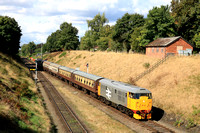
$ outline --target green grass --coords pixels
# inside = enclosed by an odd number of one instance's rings
[[[74,58],[77,59],[81,58],[81,54],[77,56]]]
[[[150,66],[150,63],[146,62],[148,63],[144,63],[143,65],[147,70]]]
[[[44,114],[45,111],[44,111],[42,103],[40,99],[35,85],[31,77],[30,78],[31,75],[27,68],[26,68],[15,60],[11,58],[0,53],[0,108],[0,121],[1,125],[0,132],[48,132],[48,129],[51,128],[50,122],[48,126],[48,119],[47,114]],[[47,122],[44,121],[47,120]],[[2,123],[3,120],[3,125]]]
[[[63,53],[59,55],[59,59],[60,58],[66,55],[66,52],[63,52]]]
[[[0,67],[0,73],[4,74],[2,75],[7,75],[8,73],[8,71],[4,68]]]

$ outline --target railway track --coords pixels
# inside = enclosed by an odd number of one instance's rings
[[[87,133],[88,131],[84,125],[79,119],[73,111],[66,103],[65,101],[52,84],[41,72],[38,72],[38,76],[39,80],[48,96],[51,102],[56,110],[57,114],[60,118],[66,130],[66,132],[79,133]],[[25,63],[25,64],[30,70],[30,65],[32,69],[32,67],[34,64],[33,62],[27,59],[22,59]]]
[[[44,77],[44,75],[40,72],[38,72],[38,78],[39,78],[42,85],[48,95],[49,95],[50,99],[54,105],[55,108],[57,108],[57,112],[58,114],[61,118],[64,124],[67,128],[68,129],[67,132],[88,132],[86,128],[84,126],[79,120],[70,108],[65,102],[63,98],[60,95],[55,88],[48,79]],[[117,109],[110,106],[108,106],[104,103],[103,103],[99,100],[95,98],[90,95],[84,94],[85,93],[78,89],[75,90],[82,92],[81,93],[84,95],[93,100],[97,102],[103,106],[105,106],[111,110],[129,120],[133,123],[135,123],[153,133],[174,133],[174,131],[161,125],[154,121],[150,120],[146,121],[142,121],[136,120],[130,117],[123,113],[122,113]]]
[[[50,100],[53,104],[57,111],[57,113],[60,117],[63,122],[63,123],[67,130],[68,128],[67,132],[81,133],[85,133],[88,132],[86,128],[83,124],[78,118],[73,111],[66,103],[59,93],[58,93],[56,89],[48,79],[40,72],[38,73],[38,77],[40,80],[40,82],[45,90],[50,99]]]
[[[105,107],[108,108],[114,112],[120,115],[121,116],[123,116],[123,118],[127,118],[126,119],[131,121],[129,122],[135,123],[140,126],[141,126],[146,129],[150,132],[155,133],[175,133],[174,131],[156,122],[151,120],[141,121],[135,119],[121,112],[117,109],[111,106],[108,106],[104,103],[103,103],[97,99],[91,96],[92,95],[87,95],[83,93],[85,92],[81,92],[85,95],[93,100],[94,100],[103,106],[107,106]]]

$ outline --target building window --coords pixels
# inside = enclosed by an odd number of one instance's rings
[[[152,48],[152,53],[154,53],[154,48]]]
[[[157,54],[159,52],[159,48],[157,48],[156,50]]]
[[[161,53],[165,52],[164,51],[164,48],[161,48]]]

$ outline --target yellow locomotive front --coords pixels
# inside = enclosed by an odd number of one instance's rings
[[[151,115],[152,103],[152,94],[150,93],[133,93],[129,92],[127,95],[127,108],[131,109],[134,112],[133,117],[136,119],[151,119]]]

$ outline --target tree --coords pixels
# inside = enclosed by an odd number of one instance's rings
[[[95,43],[92,43],[92,39],[91,34],[92,36],[91,30],[87,30],[89,31],[86,31],[84,36],[81,38],[80,49],[83,50],[91,50],[89,49],[94,48],[93,44]]]
[[[84,36],[81,39],[80,45],[80,49],[89,50],[93,48],[93,49],[97,46],[103,44],[104,40],[105,41],[104,39],[102,40],[101,36],[102,37],[107,37],[109,34],[110,26],[108,25],[104,26],[105,23],[108,22],[108,19],[106,18],[104,12],[102,15],[99,13],[91,20],[87,20],[88,28],[91,30],[86,31]],[[101,41],[102,41],[103,41],[102,43]]]
[[[30,56],[34,54],[36,49],[36,44],[34,42],[30,42],[27,44],[22,45],[21,50],[23,56]]]
[[[107,18],[106,19],[105,14],[104,12],[101,16],[100,13],[99,13],[91,20],[87,20],[88,27],[91,28],[92,33],[93,32],[99,33],[102,28],[104,25],[104,24],[109,22]]]
[[[119,44],[128,52],[130,49],[130,41],[129,43],[131,36],[132,32],[133,34],[134,29],[138,27],[143,26],[143,25],[145,21],[143,17],[143,15],[137,14],[130,14],[126,13],[122,18],[117,20],[116,25],[114,27],[112,37],[114,41],[119,42],[115,44]]]
[[[177,27],[177,31],[179,35],[180,35],[193,44],[194,44],[193,38],[196,33],[197,35],[200,31],[200,26],[199,28],[200,22],[200,1],[198,0],[172,0],[171,5],[172,16],[175,18],[175,22]]]
[[[174,22],[175,22],[172,16],[171,17],[169,10],[171,9],[167,6],[162,6],[159,8],[160,7],[155,7],[151,10],[150,10],[146,20],[145,27],[147,30],[147,36],[150,41],[152,41],[160,37],[166,37],[175,36],[177,34],[175,30],[175,26]]]
[[[0,48],[1,46],[0,51],[2,52],[10,55],[14,55],[13,56],[17,54],[20,47],[20,40],[22,33],[21,35],[21,30],[19,25],[18,24],[15,20],[14,18],[11,18],[7,16],[0,16],[0,41],[1,39]]]
[[[196,47],[196,48],[200,48],[200,33],[199,33],[195,34],[195,35],[193,39],[194,43],[195,41]]]
[[[79,40],[77,34],[78,34],[78,30],[75,26],[74,28],[71,23],[70,23],[65,22],[60,25],[60,30],[58,30],[55,32],[54,32],[49,36],[48,36],[46,44],[44,46],[44,50],[46,51],[50,51],[50,52],[54,51],[67,50],[73,50],[77,49],[79,44]]]

